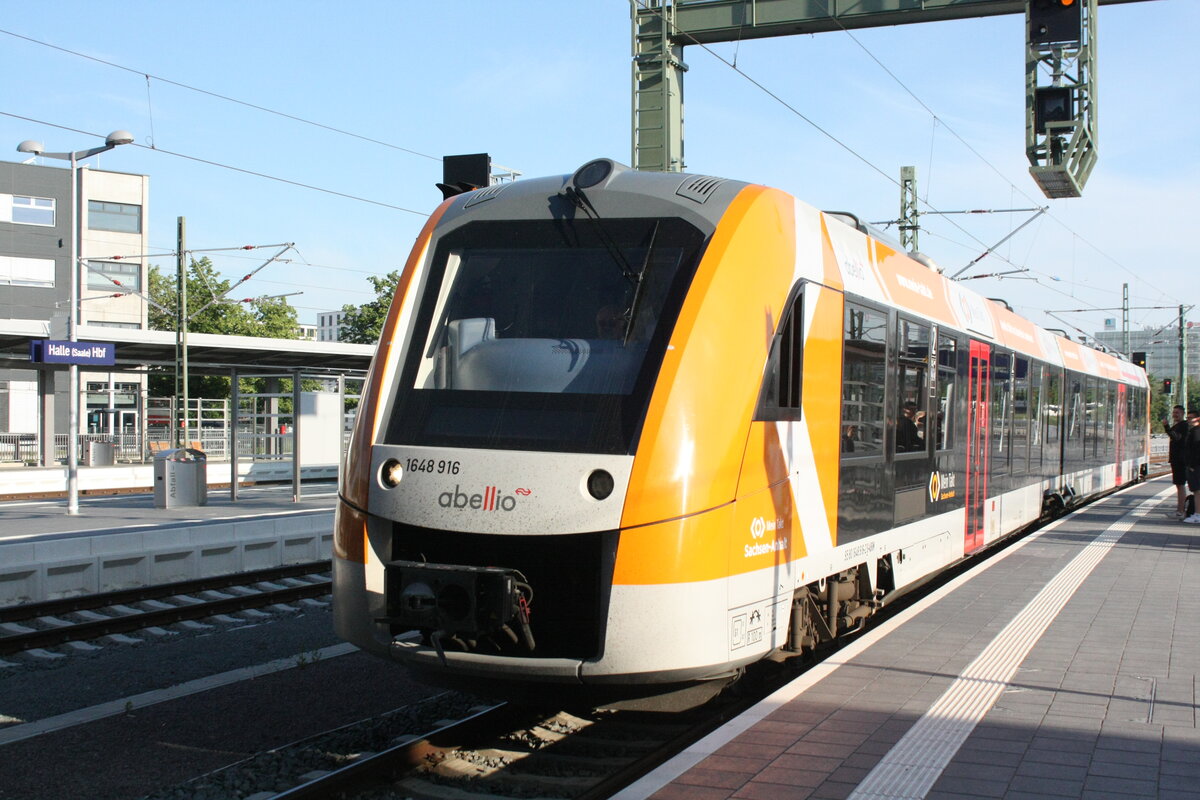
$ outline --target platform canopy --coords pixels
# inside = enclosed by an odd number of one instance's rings
[[[188,333],[188,371],[193,374],[226,374],[235,368],[242,372],[276,372],[300,370],[306,374],[365,375],[375,350],[375,346],[321,341]],[[76,338],[81,341],[114,343],[116,351],[116,364],[101,371],[139,371],[152,367],[174,367],[176,360],[176,336],[175,332],[117,328],[81,324]],[[0,369],[65,368],[65,365],[34,364],[30,360],[30,340],[51,338],[47,321],[10,319],[0,321]]]

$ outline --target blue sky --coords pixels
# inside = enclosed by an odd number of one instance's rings
[[[151,175],[150,242],[161,251],[173,250],[177,216],[187,217],[189,248],[296,242],[292,263],[270,265],[237,291],[238,297],[303,291],[291,300],[303,322],[315,322],[317,312],[371,299],[367,277],[400,267],[425,216],[439,202],[440,155],[483,151],[527,176],[566,173],[595,156],[630,161],[630,18],[626,0],[379,2],[125,2],[106,13],[93,3],[54,0],[37,12],[8,13],[0,24],[0,68],[7,77],[0,105],[0,159],[24,160],[14,149],[22,139],[41,139],[50,150],[84,149],[115,128],[130,129],[139,143],[98,157],[99,167]],[[849,210],[873,222],[898,216],[900,166],[917,165],[919,194],[938,210],[1023,208],[1050,204],[1050,209],[969,274],[1029,269],[1023,276],[970,281],[972,287],[1047,326],[1097,330],[1120,311],[1044,314],[1048,310],[1120,308],[1122,283],[1129,282],[1133,306],[1172,306],[1132,311],[1133,326],[1168,324],[1177,304],[1197,302],[1197,271],[1186,248],[1200,205],[1200,129],[1191,35],[1200,25],[1197,0],[1155,0],[1102,7],[1099,16],[1099,161],[1081,199],[1046,201],[1029,176],[1024,153],[1024,19],[1014,16],[723,44],[685,49],[685,153],[688,170],[774,185],[819,208]],[[953,273],[1030,216],[1013,213],[923,220],[920,248]],[[235,279],[259,264],[256,254],[213,257],[221,271]],[[833,137],[824,134],[717,58],[732,62]],[[355,134],[339,133],[282,116],[290,115]],[[288,181],[247,175],[203,160]]]

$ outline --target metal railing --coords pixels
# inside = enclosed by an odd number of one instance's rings
[[[79,453],[86,453],[89,442],[111,443],[114,447],[114,458],[119,463],[150,463],[157,452],[175,447],[170,428],[148,428],[144,443],[141,434],[80,434],[78,438]],[[238,455],[241,460],[283,461],[293,459],[293,434],[264,433],[248,431],[238,436]],[[0,464],[20,464],[35,466],[39,463],[40,441],[36,434],[0,433]],[[229,460],[229,436],[227,430],[205,430],[198,432],[192,430],[184,440],[184,446],[203,450],[211,461]],[[67,462],[68,434],[56,434],[54,438],[54,458],[61,463]],[[343,451],[347,442],[348,434],[343,439]]]
[[[38,437],[34,434],[0,433],[0,463],[36,464],[38,460],[39,445]]]

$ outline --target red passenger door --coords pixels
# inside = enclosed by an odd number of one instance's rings
[[[990,348],[988,344],[972,340],[970,344],[969,360],[968,407],[967,421],[968,433],[966,468],[966,524],[964,544],[964,554],[970,554],[984,545],[984,508],[987,497],[988,463],[990,448],[989,425],[990,377]]]

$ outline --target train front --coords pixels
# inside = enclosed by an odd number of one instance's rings
[[[681,590],[672,580],[629,588],[613,581],[632,497],[646,494],[634,463],[658,441],[646,421],[668,359],[681,357],[671,339],[714,233],[743,183],[632,171],[600,159],[565,177],[520,181],[462,194],[443,203],[420,235],[400,282],[364,394],[343,478],[335,535],[335,611],[338,634],[368,650],[388,655],[435,680],[480,679],[551,683],[661,683],[706,678],[729,668],[726,647],[704,644],[724,634],[688,631],[714,620],[723,628],[725,589],[710,580],[710,599]],[[686,517],[697,500],[676,497],[673,507]],[[706,603],[719,613],[694,617]],[[655,564],[635,567],[652,576]]]

